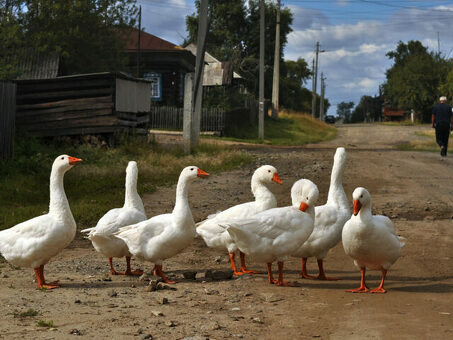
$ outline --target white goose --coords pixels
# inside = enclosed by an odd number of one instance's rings
[[[197,232],[204,240],[208,247],[222,249],[227,249],[229,253],[232,268],[235,275],[241,275],[245,273],[258,273],[255,271],[247,270],[245,263],[245,257],[244,253],[240,252],[241,264],[241,268],[238,272],[235,261],[235,253],[238,249],[235,243],[228,232],[220,224],[232,218],[245,218],[250,217],[262,211],[277,207],[277,201],[273,193],[268,189],[267,184],[274,182],[281,184],[282,182],[278,175],[275,167],[268,165],[264,165],[255,170],[251,180],[251,189],[256,201],[236,205],[216,214],[210,215],[207,220],[199,223],[197,228]]]
[[[179,253],[191,243],[196,233],[195,229],[195,225],[188,201],[188,192],[190,184],[198,177],[206,177],[210,175],[195,166],[190,166],[183,169],[179,178],[176,191],[176,199],[175,206],[172,213],[155,216],[145,221],[129,226],[121,228],[115,235],[124,241],[133,255],[139,258],[155,263],[154,274],[161,276],[166,283],[176,283],[167,278],[162,270],[162,261]]]
[[[354,190],[353,195],[353,215],[343,228],[342,237],[343,246],[346,254],[352,257],[356,266],[361,270],[361,284],[359,288],[348,290],[348,292],[358,292],[385,293],[384,282],[387,271],[396,260],[400,257],[401,249],[404,245],[404,238],[396,235],[393,223],[388,217],[380,215],[372,215],[371,206],[371,196],[365,188],[359,187]],[[371,290],[366,286],[365,279],[365,273],[366,267],[372,270],[382,270],[382,279],[379,287]]]
[[[294,183],[291,190],[292,206],[270,209],[257,214],[252,217],[243,219],[235,219],[223,224],[241,251],[253,257],[258,261],[267,263],[268,275],[269,283],[281,286],[290,286],[293,284],[283,281],[283,261],[295,251],[301,243],[305,242],[313,231],[314,221],[314,206],[319,194],[317,186],[312,182],[306,179],[302,179]],[[278,265],[279,275],[278,280],[274,280],[271,267],[273,261],[278,261]]]
[[[44,265],[54,256],[71,243],[75,236],[76,232],[76,224],[72,214],[70,208],[64,189],[63,180],[65,172],[72,168],[74,165],[79,163],[83,160],[66,155],[62,155],[57,157],[53,163],[50,178],[50,201],[48,214],[42,215],[23,222],[9,229],[0,232],[0,252],[5,258],[9,262],[14,266],[34,268],[38,288],[52,289],[59,287],[58,281],[47,283],[44,278]]]
[[[329,250],[335,246],[341,239],[342,231],[344,225],[351,215],[349,203],[343,188],[342,181],[346,159],[346,150],[341,147],[336,150],[331,176],[331,181],[327,201],[325,205],[315,207],[315,223],[313,232],[308,239],[292,256],[302,258],[302,269],[301,276],[305,278],[325,280],[338,280],[335,278],[326,276],[323,267],[323,261]],[[316,257],[319,270],[319,275],[315,277],[307,274],[306,265],[308,257]]]
[[[126,243],[122,240],[114,235],[122,227],[138,223],[142,221],[146,220],[145,210],[141,199],[137,191],[137,186],[138,170],[136,161],[130,161],[126,169],[125,198],[124,207],[113,209],[109,211],[100,219],[95,227],[82,230],[81,232],[89,232],[88,237],[96,250],[109,258],[110,270],[110,275],[140,275],[144,273],[140,270],[132,271],[130,266],[131,254],[128,249]],[[126,257],[126,272],[118,272],[114,269],[112,257]]]

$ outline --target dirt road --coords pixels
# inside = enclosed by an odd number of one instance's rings
[[[332,249],[325,260],[327,274],[340,277],[342,281],[328,282],[304,280],[299,277],[300,259],[291,259],[285,263],[285,279],[299,282],[299,287],[288,288],[269,285],[264,274],[223,281],[204,280],[204,270],[229,269],[228,255],[207,248],[201,239],[195,239],[191,247],[164,263],[164,270],[182,281],[173,290],[145,291],[145,283],[133,278],[109,277],[107,260],[94,251],[90,243],[79,238],[46,266],[48,279],[61,279],[62,289],[47,292],[34,289],[33,274],[30,269],[17,270],[4,263],[0,264],[0,314],[0,339],[70,339],[81,333],[83,338],[102,339],[162,339],[182,339],[193,335],[203,339],[313,339],[453,339],[453,155],[442,161],[437,153],[396,151],[395,145],[416,138],[413,131],[425,128],[357,125],[340,127],[337,140],[299,148],[281,148],[263,147],[247,149],[256,157],[256,163],[246,168],[216,175],[194,185],[190,198],[195,221],[200,220],[208,214],[251,199],[249,180],[256,166],[268,163],[276,166],[285,184],[272,186],[281,207],[290,203],[289,190],[295,180],[305,177],[314,181],[320,189],[319,205],[326,201],[335,146],[345,146],[348,153],[344,184],[348,198],[356,186],[367,187],[373,197],[373,213],[386,214],[393,219],[398,233],[408,239],[402,256],[389,271],[386,282],[387,294],[378,295],[345,293],[346,289],[359,286],[360,274],[343,250],[341,243]],[[148,216],[171,211],[174,201],[174,186],[144,196]],[[369,287],[379,285],[380,273],[369,271],[367,276]],[[182,279],[182,271],[193,270],[198,272],[196,282]],[[37,316],[23,317],[16,315],[31,308],[39,312]],[[37,327],[37,320],[53,321],[53,327]],[[309,271],[315,273],[317,268],[315,259],[309,259]],[[264,271],[264,265],[251,262],[248,267]],[[152,265],[135,261],[134,265],[149,270]],[[123,269],[124,259],[115,259],[118,269]]]

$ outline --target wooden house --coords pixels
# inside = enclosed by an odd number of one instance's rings
[[[140,45],[138,44],[139,38],[139,31],[134,28],[121,33],[126,44],[124,52],[128,59],[126,72],[131,75],[151,81],[151,98],[154,104],[158,105],[177,106],[182,107],[184,99],[184,85],[185,73],[194,72],[195,66],[195,56],[190,52],[179,46],[151,34],[141,31],[140,34]]]
[[[151,83],[145,80],[133,78],[121,73],[114,73],[107,72],[101,73],[68,76],[45,79],[37,79],[17,80],[16,125],[18,129],[37,136],[54,136],[92,134],[110,134],[123,131],[134,131],[138,133],[146,133],[145,129],[141,128],[148,120],[148,113],[150,109],[150,99]]]

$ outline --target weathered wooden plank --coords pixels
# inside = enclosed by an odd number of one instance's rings
[[[117,126],[98,126],[96,127],[83,127],[60,129],[53,129],[34,131],[30,131],[30,135],[31,134],[38,137],[45,137],[68,136],[74,135],[97,134],[101,134],[120,133],[125,132],[139,134],[143,135],[147,134],[147,129],[125,127]]]
[[[98,89],[78,90],[61,91],[49,92],[40,92],[36,93],[36,92],[26,94],[18,95],[16,99],[20,101],[24,100],[35,99],[47,100],[53,98],[71,98],[69,97],[79,98],[85,96],[98,96],[107,95],[113,93],[113,88],[96,88]]]
[[[90,103],[85,105],[80,104],[72,106],[56,107],[58,108],[47,109],[33,110],[17,111],[17,117],[30,117],[37,116],[51,115],[55,113],[62,113],[80,111],[91,111],[99,109],[108,109],[112,110],[113,106],[113,103]]]
[[[118,124],[118,118],[115,116],[101,116],[99,117],[81,118],[75,119],[71,119],[59,121],[44,122],[21,126],[23,130],[31,131],[46,130],[52,128],[56,129],[65,128],[87,127],[100,126],[113,126]]]
[[[130,121],[119,119],[118,120],[118,124],[124,126],[135,127],[137,126],[137,122],[135,121]]]
[[[27,83],[18,81],[18,94],[24,94],[37,91],[42,92],[52,91],[56,90],[77,89],[83,89],[101,87],[110,87],[114,85],[113,78],[112,76],[110,79],[90,79],[82,80],[60,79],[59,78],[45,81],[42,81],[38,83]]]
[[[137,115],[134,113],[120,112],[116,111],[118,118],[126,120],[135,121],[137,120]]]
[[[19,126],[25,126],[29,125],[42,123],[47,122],[58,121],[71,119],[86,118],[90,118],[96,116],[103,116],[112,114],[112,109],[106,108],[108,109],[97,110],[93,110],[77,111],[61,113],[48,114],[44,114],[31,116],[18,116],[16,119],[16,124]]]
[[[28,104],[17,105],[17,109],[18,111],[30,109],[45,109],[55,107],[61,107],[77,105],[81,104],[98,103],[113,103],[113,98],[110,94],[110,96],[95,97],[81,98],[77,98],[65,100],[42,103]]]

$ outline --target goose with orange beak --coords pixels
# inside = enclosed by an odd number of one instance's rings
[[[318,187],[312,182],[306,179],[301,179],[294,183],[291,190],[292,206],[270,209],[257,214],[252,217],[243,219],[235,219],[223,224],[241,251],[255,259],[256,261],[266,263],[267,265],[269,283],[281,286],[292,286],[292,284],[283,280],[283,265],[286,258],[292,254],[301,244],[305,242],[313,231],[315,215],[314,207],[319,195]],[[272,262],[278,261],[278,279],[274,281],[272,270]]]
[[[401,255],[401,249],[404,245],[404,238],[396,235],[394,226],[392,222],[387,216],[379,215],[372,215],[371,206],[371,196],[365,188],[359,187],[354,190],[353,195],[353,215],[346,223],[343,229],[342,236],[342,241],[345,252],[354,259],[354,264],[361,270],[361,280],[360,287],[346,291],[348,292],[359,293],[371,292],[369,293],[387,293],[383,286],[387,271]],[[365,274],[366,268],[373,270],[380,270],[382,273],[382,279],[379,287],[371,290],[367,287],[365,280]]]
[[[191,184],[199,178],[204,178],[209,176],[209,174],[195,166],[190,166],[183,169],[179,177],[176,192],[176,202],[172,213],[168,214],[158,215],[142,222],[121,228],[114,235],[125,242],[131,254],[138,258],[154,263],[154,275],[158,275],[167,283],[175,283],[175,281],[169,280],[164,273],[162,267],[163,260],[170,258],[177,254],[190,245],[196,234],[195,225],[188,201],[188,194]]]
[[[256,201],[243,203],[229,208],[216,214],[209,215],[207,219],[197,224],[197,232],[204,240],[208,247],[224,250],[228,251],[234,275],[241,275],[245,273],[252,274],[258,272],[247,269],[245,262],[245,254],[240,251],[241,266],[238,271],[235,260],[235,254],[238,248],[234,241],[228,232],[220,225],[234,218],[245,218],[250,217],[260,212],[277,207],[277,201],[273,193],[269,188],[270,184],[275,183],[282,184],[276,168],[270,165],[264,165],[255,170],[251,180],[251,189]]]
[[[21,223],[13,227],[0,232],[0,252],[8,262],[15,266],[22,267],[29,267],[34,268],[36,278],[37,288],[42,289],[52,289],[60,287],[58,281],[52,282],[46,282],[44,275],[44,266],[48,261],[71,243],[75,236],[76,232],[76,224],[74,219],[65,193],[63,184],[64,174],[75,165],[81,163],[81,159],[65,155],[60,155],[53,162],[50,179],[50,201],[48,213],[31,219]]]

